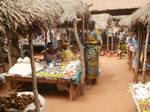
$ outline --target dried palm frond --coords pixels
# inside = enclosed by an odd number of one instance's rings
[[[1,32],[3,27],[4,31],[5,30],[16,32],[14,31],[18,28],[24,29],[22,30],[27,30],[29,26],[30,27],[31,27],[33,22],[37,22],[40,24],[45,23],[46,21],[46,25],[55,25],[58,21],[59,23],[59,18],[61,14],[63,11],[60,5],[56,2],[52,0],[16,0],[1,0],[0,3],[0,20]]]
[[[139,9],[128,17],[122,19],[119,23],[122,25],[133,26],[135,24],[137,23],[135,22],[139,22],[145,24],[146,24],[150,22],[150,1],[149,3]]]
[[[92,19],[95,20],[96,24],[95,24],[97,28],[106,29],[107,23],[107,21],[111,18],[113,17],[109,14],[100,14],[98,15],[92,15]]]
[[[61,21],[62,23],[66,21],[72,21],[78,17],[81,16],[85,15],[89,15],[89,11],[88,7],[83,1],[79,0],[73,1],[75,0],[57,0],[62,7],[64,11],[64,12],[61,17]]]

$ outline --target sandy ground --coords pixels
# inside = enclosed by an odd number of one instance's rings
[[[129,94],[128,82],[129,84],[132,80],[132,74],[128,69],[126,59],[118,60],[117,58],[111,57],[101,57],[101,64],[102,72],[98,80],[98,84],[89,89],[85,91],[85,95],[80,97],[74,101],[69,101],[67,97],[68,96],[60,96],[56,95],[55,97],[54,93],[52,96],[45,96],[47,105],[46,106],[45,112],[135,112],[135,106],[130,93]]]
[[[69,101],[68,94],[60,93],[62,92],[54,91],[52,90],[47,93],[40,92],[46,99],[46,107],[44,112],[135,112],[135,106],[132,98],[130,93],[129,92],[128,83],[132,82],[132,76],[133,76],[132,72],[128,70],[127,62],[126,59],[118,60],[118,58],[114,57],[101,57],[100,60],[102,71],[102,72],[98,80],[98,84],[85,91],[85,95],[81,96],[80,96],[74,101]],[[5,87],[0,87],[0,95],[2,95],[7,94],[9,89],[7,85],[3,86]]]

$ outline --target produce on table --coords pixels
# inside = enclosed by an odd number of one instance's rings
[[[141,112],[150,112],[150,83],[145,84],[139,83],[137,84],[132,85],[133,90],[135,95],[134,96],[137,101],[138,101]]]
[[[38,71],[37,76],[48,77],[59,78],[63,76],[63,74],[49,74],[48,72],[42,71],[40,72],[39,73]]]
[[[37,76],[47,77],[56,78],[65,78],[69,79],[68,78],[70,79],[74,77],[75,77],[77,71],[81,68],[80,61],[78,60],[74,61],[72,61],[64,67],[64,63],[60,64],[56,64],[54,65],[50,64],[47,68],[39,72],[37,72]]]
[[[9,69],[8,73],[11,74],[16,74],[22,76],[26,76],[31,74],[32,72],[31,68],[30,59],[27,57],[26,57],[23,59],[19,58],[17,62],[14,66]],[[42,70],[44,67],[39,63],[35,62],[35,65],[36,71]]]

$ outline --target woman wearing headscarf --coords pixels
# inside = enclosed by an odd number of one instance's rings
[[[99,32],[95,30],[95,21],[91,20],[90,20],[88,24],[88,28],[89,30],[87,34],[86,43],[85,53],[86,65],[86,82],[88,85],[92,84],[96,84],[98,76],[99,76],[99,65],[98,67],[99,61],[99,52],[100,47],[102,44],[101,38],[102,38],[100,33],[97,33]]]

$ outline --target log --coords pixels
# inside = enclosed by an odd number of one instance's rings
[[[2,66],[3,68],[3,72],[7,71],[5,70],[5,66],[4,55],[3,49],[2,46],[3,48],[3,41],[1,39],[0,45],[0,49],[1,53],[0,51],[1,55],[0,53],[1,57]]]
[[[70,82],[70,83],[69,96],[69,98],[71,101],[74,100],[74,87],[72,82]]]
[[[12,62],[11,53],[11,41],[9,33],[7,33],[7,37],[8,43],[7,42],[8,46],[8,56],[9,68],[13,67],[12,66]]]
[[[147,32],[145,45],[144,54],[144,59],[142,73],[142,82],[145,83],[145,79],[146,75],[145,77],[146,68],[147,56],[148,44],[149,38],[150,28],[149,30],[150,26],[148,24],[147,28]]]
[[[78,22],[76,19],[73,24],[75,37],[77,43],[80,49],[81,62],[82,68],[82,73],[81,82],[82,88],[85,86],[83,86],[85,83],[85,70],[86,72],[85,66],[85,62],[84,51],[84,47],[81,42],[79,38],[79,36],[77,30],[77,26]],[[84,94],[84,92],[83,90],[81,94]]]
[[[32,72],[32,76],[33,80],[32,78],[33,82],[33,87],[34,99],[35,101],[34,104],[35,102],[36,112],[40,112],[40,104],[38,96],[37,82],[37,79],[35,71],[35,66],[34,57],[33,44],[32,40],[33,34],[31,34],[29,35],[29,39],[30,53],[30,59]]]
[[[44,29],[45,41],[45,47],[47,45],[48,41],[48,40],[47,37],[48,39],[47,32],[48,34],[48,29],[46,28]]]

